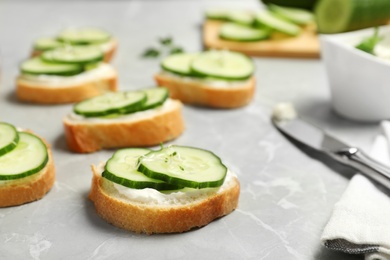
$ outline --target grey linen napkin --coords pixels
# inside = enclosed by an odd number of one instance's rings
[[[390,260],[390,197],[383,193],[364,176],[357,174],[351,180],[346,190],[339,201],[335,205],[331,217],[324,230],[321,239],[322,244],[328,248],[351,254],[365,254],[365,260]],[[383,134],[377,137],[372,148],[371,155],[382,163],[390,165],[389,140],[386,136],[386,131],[388,128],[390,134],[390,122],[389,124],[381,124],[383,130]]]

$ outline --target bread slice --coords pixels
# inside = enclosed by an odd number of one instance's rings
[[[43,76],[33,76],[21,75],[17,78],[16,83],[17,86],[16,93],[19,100],[28,102],[46,104],[57,104],[78,102],[88,98],[102,94],[109,91],[116,91],[118,87],[118,78],[116,70],[110,64],[103,64],[93,70],[87,71],[78,75],[67,77],[41,75]]]
[[[101,44],[104,53],[104,57],[103,61],[108,63],[112,60],[118,48],[118,40],[114,38],[112,38],[109,42]],[[31,57],[35,57],[41,55],[43,51],[39,50],[33,49],[31,53]]]
[[[4,207],[20,205],[26,203],[38,200],[42,198],[52,187],[55,181],[55,168],[53,160],[51,148],[46,144],[48,151],[48,155],[49,159],[45,167],[39,172],[23,178],[14,180],[4,181],[0,181],[0,207]]]
[[[171,98],[178,99],[184,103],[211,107],[216,108],[237,108],[248,104],[253,98],[256,84],[255,77],[251,77],[249,80],[229,83],[225,86],[213,86],[205,82],[203,82],[186,77],[182,77],[167,73],[161,72],[153,76],[159,86],[163,86],[169,89]]]
[[[178,233],[187,231],[197,227],[205,226],[214,220],[230,213],[237,208],[239,199],[240,185],[236,175],[226,179],[223,185],[215,190],[197,196],[189,195],[185,198],[181,198],[179,203],[174,200],[164,199],[161,203],[157,203],[146,201],[140,201],[123,196],[115,187],[113,183],[105,178],[101,177],[102,170],[95,166],[92,166],[93,176],[89,198],[94,204],[98,215],[111,224],[120,228],[138,233],[144,233],[148,234],[159,233]]]
[[[173,139],[179,136],[184,130],[184,123],[182,115],[182,104],[179,100],[168,99],[163,105],[154,109],[138,112],[116,118],[105,119],[93,118],[89,119],[72,114],[67,115],[63,120],[66,140],[69,149],[75,152],[82,153],[94,152],[106,148],[135,147],[144,147],[156,145]]]

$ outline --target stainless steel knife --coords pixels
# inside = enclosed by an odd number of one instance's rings
[[[273,117],[272,121],[276,128],[289,137],[312,148],[325,153],[342,164],[350,166],[387,188],[390,189],[390,168],[377,161],[366,154],[356,147],[344,143],[328,134],[317,127],[303,120],[297,116],[283,119],[284,118]]]

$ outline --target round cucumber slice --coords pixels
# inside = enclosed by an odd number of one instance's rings
[[[262,10],[257,13],[255,17],[256,21],[260,24],[276,30],[277,31],[293,36],[297,36],[301,32],[301,28],[297,25],[291,22],[282,19],[267,10]]]
[[[145,103],[143,104],[142,109],[143,110],[151,109],[162,105],[168,98],[169,96],[169,92],[167,88],[161,87],[154,87],[156,88],[152,88],[143,90],[146,95],[147,98]]]
[[[104,54],[101,49],[95,46],[64,46],[66,47],[59,48],[52,50],[46,51],[42,53],[41,57],[44,61],[56,63],[77,64],[82,64],[93,63],[98,62],[103,60]]]
[[[310,11],[304,9],[298,8],[280,6],[272,4],[268,4],[268,9],[275,14],[287,20],[300,25],[305,25],[310,23],[314,21],[314,14]]]
[[[19,141],[19,135],[16,129],[13,125],[7,123],[1,122],[0,123],[0,156],[1,156],[13,150],[17,145]]]
[[[229,80],[243,80],[249,78],[253,74],[254,70],[254,65],[251,59],[247,56],[243,54],[237,52],[223,51],[218,51],[215,50],[211,51],[207,51],[200,54],[192,61],[191,65],[191,69],[197,73],[204,76],[208,76],[217,78]]]
[[[220,20],[227,20],[228,16],[228,13],[232,10],[229,10],[221,8],[213,7],[215,8],[210,8],[205,11],[205,15],[207,19]]]
[[[26,61],[22,63],[20,68],[22,73],[29,74],[38,75],[42,74],[51,75],[70,76],[78,74],[82,72],[83,71],[83,67],[77,64],[67,64],[49,63],[42,60],[41,58],[37,57],[38,58],[33,58]]]
[[[198,56],[198,53],[177,53],[179,54],[174,54],[167,57],[162,61],[161,66],[164,70],[177,74],[185,76],[193,76],[193,74],[191,68],[191,63],[193,59],[197,56]]]
[[[255,20],[253,14],[247,11],[235,10],[233,12],[233,10],[227,13],[227,20],[232,22],[240,24],[249,26],[253,24]]]
[[[152,150],[140,148],[128,148],[126,149],[121,149],[115,152],[113,156],[107,161],[104,172],[102,174],[103,177],[111,181],[129,188],[138,189],[151,188],[159,190],[174,190],[179,188],[178,186],[169,184],[164,182],[160,180],[153,179],[143,174],[137,170],[138,166],[138,161],[140,157],[150,152]]]
[[[35,50],[44,51],[53,49],[58,48],[63,46],[63,43],[60,42],[53,38],[49,38],[45,37],[46,38],[40,38],[35,41],[33,46]]]
[[[79,45],[80,44],[90,44],[103,43],[108,41],[111,39],[111,35],[107,32],[104,30],[97,28],[75,28],[71,29],[67,29],[61,32],[58,36],[58,40],[62,42]]]
[[[40,138],[36,137],[35,135],[23,132],[19,132],[19,136],[20,138],[17,146],[11,151],[7,153],[0,157],[0,180],[11,180],[23,178],[38,172],[45,167],[48,161],[48,155],[47,148]]]
[[[140,163],[138,170],[147,176],[154,179],[158,179],[166,182],[172,184],[185,187],[197,188],[218,187],[222,185],[226,176],[227,170],[226,166],[223,165],[220,158],[213,153],[209,151],[197,148],[182,146],[171,146],[157,151],[153,151],[139,158]]]
[[[111,92],[95,97],[82,101],[74,105],[73,109],[76,114],[82,115],[86,117],[97,117],[104,116],[112,114],[125,114],[141,110],[143,105],[146,100],[146,94],[141,91],[129,91],[125,92]]]
[[[225,23],[220,27],[219,36],[221,38],[226,40],[239,41],[258,41],[266,39],[270,37],[270,31],[265,29],[259,29],[233,23]]]

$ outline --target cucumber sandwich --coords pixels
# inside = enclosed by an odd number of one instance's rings
[[[206,10],[206,18],[210,20],[219,20],[223,22],[219,30],[219,37],[224,40],[243,42],[251,42],[260,41],[272,38],[273,34],[276,32],[281,33],[289,37],[293,37],[299,35],[301,32],[303,27],[314,23],[314,16],[312,12],[308,10],[300,8],[281,6],[270,3],[267,4],[265,9],[254,11],[226,10],[227,9],[212,9]]]
[[[156,145],[173,139],[179,136],[184,130],[184,122],[182,116],[182,105],[180,101],[174,100],[169,98],[169,92],[167,88],[154,87],[138,90],[106,93],[74,104],[73,111],[66,116],[63,121],[68,148],[74,152],[83,153],[94,152],[106,148],[133,147],[144,147]]]
[[[80,28],[69,28],[59,32],[56,36],[52,37],[42,37],[35,40],[33,44],[33,49],[32,56],[39,56],[42,52],[62,47],[69,46],[95,46],[103,52],[105,62],[109,62],[113,57],[113,56],[116,51],[118,44],[117,40],[109,33],[103,29],[91,27],[84,27]]]
[[[20,131],[12,125],[4,122],[0,122],[0,207],[14,206],[37,200],[43,197],[51,188],[55,179],[55,172],[50,149],[46,145],[44,141],[33,133],[26,131]]]
[[[140,148],[128,148],[117,150],[107,162],[97,166],[92,166],[93,178],[89,197],[94,203],[97,213],[106,221],[116,226],[133,232],[150,234],[157,233],[175,233],[187,231],[194,228],[206,225],[215,219],[228,214],[236,208],[238,203],[240,188],[239,182],[235,174],[228,170],[219,157],[211,151],[189,146],[172,145],[155,150]]]
[[[186,53],[174,54],[167,57],[161,62],[161,71],[155,75],[155,79],[158,85],[168,88],[172,98],[180,100],[185,103],[218,108],[234,108],[246,105],[252,100],[255,88],[255,79],[254,74],[255,68],[252,59],[245,55],[237,52],[211,50],[197,53]]]
[[[69,103],[76,102],[109,91],[115,91],[117,88],[117,73],[111,65],[103,62],[104,58],[104,54],[102,50],[96,46],[90,45],[80,45],[78,46],[68,45],[45,51],[40,54],[40,56],[31,58],[23,62],[20,66],[20,75],[17,79],[17,95],[20,100],[29,102],[50,104]]]

